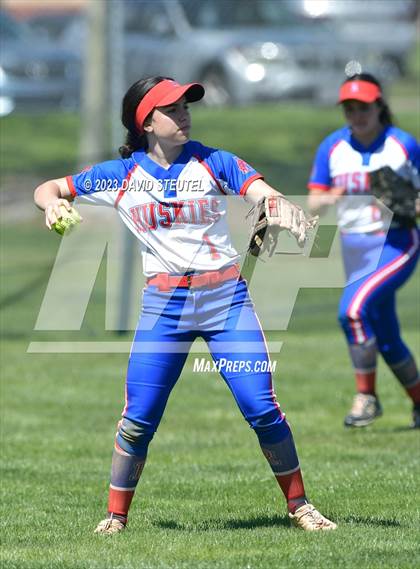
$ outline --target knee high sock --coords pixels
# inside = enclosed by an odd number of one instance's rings
[[[420,375],[414,359],[412,355],[409,355],[409,357],[403,361],[393,365],[389,364],[390,368],[399,382],[413,402],[414,405],[420,405]]]
[[[355,373],[356,385],[357,392],[367,394],[376,395],[376,377],[377,355],[377,347],[375,339],[371,339],[363,344],[355,344],[349,345],[349,351]]]
[[[116,440],[113,452],[108,504],[108,515],[115,515],[125,522],[126,522],[129,510],[136,486],[141,475],[146,460],[146,456],[137,456],[129,453],[120,447]]]
[[[308,503],[305,493],[304,485],[300,468],[299,466],[297,470],[289,474],[280,474],[276,475],[276,479],[287,501],[288,512],[294,513],[300,506]]]
[[[276,443],[267,443],[260,440],[260,446],[268,462],[287,501],[288,510],[292,513],[299,507],[307,503],[303,481],[293,437],[288,424],[284,421],[287,433],[283,439]]]

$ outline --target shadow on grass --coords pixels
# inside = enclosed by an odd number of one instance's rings
[[[388,429],[386,430],[392,433],[407,432],[420,433],[420,429],[418,428],[414,428],[410,425],[407,425],[403,426],[399,426]]]
[[[393,519],[380,518],[359,516],[349,515],[351,516],[342,517],[339,521],[350,524],[365,525],[369,526],[384,527],[401,527],[401,522],[397,520]]]
[[[204,520],[196,523],[192,522],[185,523],[173,520],[157,520],[152,524],[164,529],[183,531],[203,531],[224,530],[253,529],[263,527],[270,527],[281,526],[291,528],[291,524],[287,518],[279,516],[260,516],[255,518],[243,519],[236,519],[224,520],[216,519]]]
[[[420,429],[418,428],[413,428],[409,423],[409,417],[405,425],[394,426],[370,425],[365,427],[353,428],[349,428],[345,429],[345,433],[357,433],[357,435],[361,434],[365,436],[370,435],[376,435],[374,436],[396,433],[408,432],[419,433]]]
[[[31,332],[31,330],[27,330],[25,331],[0,331],[0,340],[3,341],[18,341],[25,340],[29,339]]]
[[[199,522],[188,521],[184,523],[176,520],[158,520],[153,522],[153,525],[163,529],[179,531],[203,531],[252,529],[268,527],[283,527],[293,529],[289,521],[286,517],[276,516],[261,516],[256,518],[223,520],[217,519],[204,520]],[[334,516],[331,517],[340,524],[347,524],[376,527],[401,527],[402,525],[400,521],[393,519],[380,518],[349,515],[336,520]]]

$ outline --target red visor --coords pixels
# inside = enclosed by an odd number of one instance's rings
[[[139,131],[142,132],[144,122],[148,115],[157,107],[170,105],[174,103],[184,96],[188,102],[194,102],[203,98],[205,92],[203,86],[198,83],[190,83],[185,85],[181,85],[173,80],[163,80],[147,92],[138,106],[136,112],[136,125]]]
[[[356,100],[367,103],[371,103],[382,97],[381,89],[375,84],[367,81],[359,80],[355,80],[344,83],[341,87],[339,93],[339,98],[338,103],[341,103],[347,100]]]

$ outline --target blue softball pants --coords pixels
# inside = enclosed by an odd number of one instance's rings
[[[369,234],[342,234],[342,248],[347,280],[340,303],[338,317],[349,344],[363,344],[375,337],[378,349],[387,363],[391,365],[402,361],[409,356],[410,352],[401,338],[399,324],[396,311],[396,292],[407,280],[415,269],[419,253],[419,233],[417,229],[396,228],[390,229],[387,235],[383,233]]]
[[[122,417],[135,423],[141,431],[141,435],[131,446],[119,436],[119,442],[128,451],[138,455],[147,452],[147,447],[159,424],[170,394],[180,375],[192,344],[198,336],[205,340],[214,361],[219,364],[226,360],[230,362],[229,366],[220,366],[220,372],[232,393],[244,417],[255,431],[261,444],[275,444],[288,437],[290,430],[277,402],[273,388],[271,373],[255,371],[254,363],[258,361],[260,369],[268,369],[268,355],[264,335],[257,317],[244,280],[233,279],[225,282],[213,289],[199,289],[177,288],[164,293],[155,286],[148,286],[143,292],[143,305],[129,360],[126,383],[126,403]],[[250,364],[250,372],[245,372],[241,363],[245,360]]]

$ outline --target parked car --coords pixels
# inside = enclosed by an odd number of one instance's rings
[[[347,42],[361,43],[368,49],[380,55],[381,61],[382,75],[386,75],[391,78],[406,73],[407,56],[414,45],[417,37],[416,20],[418,13],[419,4],[417,0],[327,0],[284,0],[292,12],[308,19],[322,21],[335,31],[337,35]]]
[[[128,0],[126,4],[127,25],[125,34],[127,71],[128,80],[133,80],[140,75],[159,72],[177,77],[183,82],[198,77],[207,87],[207,102],[211,104],[235,103],[242,104],[260,100],[305,97],[330,101],[334,97],[338,85],[349,68],[368,70],[382,76],[382,59],[365,44],[344,39],[328,26],[293,14],[284,3],[277,0],[190,0],[150,1]]]
[[[337,46],[333,36],[323,25],[296,16],[280,2],[269,0],[250,1],[214,0],[126,0],[121,5],[124,10],[124,34],[123,38],[126,87],[142,76],[157,74],[172,76],[181,81],[201,80],[205,85],[207,93],[205,100],[208,105],[245,104],[257,101],[291,98],[318,98],[325,95],[325,87],[335,78],[333,89],[342,77],[346,63],[358,56],[359,49],[352,46]],[[75,50],[80,58],[86,45],[87,22],[83,12],[69,14],[43,14],[33,18],[30,22],[41,37],[53,37],[63,47]],[[111,29],[110,38],[114,37]]]
[[[247,7],[237,3],[217,0],[213,1],[190,2],[181,0],[172,2],[158,1],[127,2],[126,36],[125,41],[127,53],[127,77],[130,81],[141,75],[159,73],[175,77],[181,81],[200,80],[206,87],[206,104],[244,104],[260,100],[296,97],[313,97],[316,89],[312,75],[299,63],[296,52],[296,30],[292,27],[285,29],[272,22],[263,9],[270,4],[266,1],[248,3]]]
[[[27,26],[11,17],[6,11],[0,11],[0,32],[1,36],[0,63],[0,111],[4,115],[14,109],[43,109],[75,107],[78,103],[80,94],[80,61],[74,53],[42,40],[32,33]]]
[[[366,0],[281,0],[287,2],[291,9],[296,12],[310,18],[337,19],[345,19],[353,21],[383,20],[404,21],[412,21],[416,19],[418,8],[418,0],[369,0],[367,3]]]
[[[296,61],[295,57],[279,38],[278,30],[256,29],[248,40],[247,24],[233,23],[232,28],[227,28],[221,23],[223,3],[193,2],[191,6],[184,2],[159,0],[127,0],[121,4],[124,10],[124,53],[126,84],[130,84],[142,76],[160,74],[176,77],[179,81],[202,80],[207,88],[206,103],[212,105],[231,103],[244,103],[262,99],[296,96],[312,97],[314,93],[313,79]],[[33,16],[28,22],[38,36],[48,38],[69,49],[74,49],[80,57],[87,37],[87,22],[84,14],[50,12]],[[215,11],[211,27],[204,25],[210,9]],[[190,10],[198,16],[197,20],[190,19]]]
[[[243,104],[260,100],[305,97],[331,101],[345,73],[361,69],[372,72],[386,80],[389,76],[380,54],[371,49],[369,42],[353,41],[323,22],[308,19],[292,12],[284,1],[272,0],[150,0],[127,0],[126,5],[126,29],[125,34],[127,73],[129,81],[141,75],[159,72],[177,77],[184,82],[198,77],[207,87],[207,102],[214,104],[230,103]]]
[[[84,26],[84,20],[85,18],[84,11],[80,9],[76,10],[70,10],[62,9],[58,10],[44,9],[42,11],[36,12],[28,17],[25,21],[26,24],[37,37],[52,43],[61,44],[66,42],[65,33],[73,25],[80,25]],[[70,45],[66,48],[72,48]],[[67,47],[64,44],[62,47]],[[78,46],[75,46],[76,50]]]
[[[331,101],[345,73],[361,69],[375,73],[382,79],[389,78],[388,70],[384,67],[381,55],[372,50],[368,42],[358,42],[345,38],[328,24],[293,13],[285,1],[273,0],[123,0],[121,4],[124,22],[123,43],[126,86],[143,76],[158,74],[170,76],[182,82],[200,80],[206,87],[206,105],[247,104],[257,101],[304,98]],[[53,35],[60,46],[73,50],[80,59],[88,36],[87,20],[83,12],[77,13],[40,15],[33,21],[39,36]],[[110,41],[115,37],[111,20]]]

